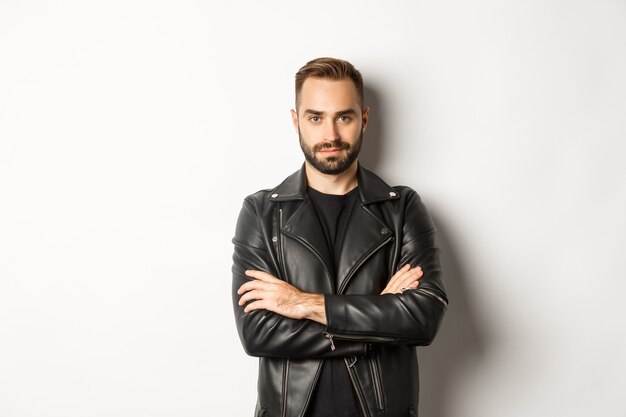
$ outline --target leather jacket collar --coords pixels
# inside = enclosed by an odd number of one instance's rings
[[[362,203],[367,204],[399,198],[398,192],[386,183],[374,173],[364,168],[358,162],[357,173],[357,179],[359,187],[359,196]],[[268,194],[269,201],[280,201],[303,200],[306,198],[306,179],[305,164],[303,163],[302,167],[288,177]]]

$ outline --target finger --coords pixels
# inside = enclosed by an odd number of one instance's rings
[[[245,304],[249,301],[256,299],[261,299],[265,296],[264,295],[263,291],[257,290],[253,290],[245,293],[240,299],[238,303],[241,306]]]
[[[277,278],[270,274],[266,272],[257,270],[246,270],[245,273],[246,276],[252,277],[259,280],[267,282],[271,282],[278,281],[278,278]]]
[[[423,272],[420,267],[416,267],[406,272],[393,281],[394,282],[390,281],[385,289],[381,294],[387,293],[391,293],[395,294],[400,293],[406,288],[412,288],[414,284],[413,283],[418,281],[423,276]]]
[[[414,284],[412,283],[418,282],[421,277],[421,275],[414,275],[405,280],[398,286],[401,292],[402,288],[407,288],[412,286]]]
[[[410,290],[416,289],[419,283],[418,281],[415,281],[410,284],[400,289],[400,293],[403,294],[405,291]]]
[[[408,280],[409,280],[421,271],[421,268],[418,267],[412,268],[406,266],[400,270],[390,279],[389,284],[398,286],[401,285]]]
[[[401,282],[401,286],[405,286],[412,282],[412,281],[420,279],[423,275],[423,271],[418,267],[417,267],[413,269],[402,278]]]
[[[400,287],[400,282],[396,281],[389,283],[384,290],[383,293],[397,293],[400,291],[401,285]]]
[[[393,275],[389,281],[389,283],[393,283],[397,281],[402,279],[406,274],[410,272],[411,268],[410,269],[410,265],[407,264],[400,269]]]
[[[407,288],[417,288],[419,285],[419,280],[414,280],[416,281],[413,281],[407,285]]]
[[[391,277],[381,295],[387,293],[400,293],[402,288],[407,286],[411,282],[416,279],[420,279],[423,274],[420,266],[418,266],[411,268],[410,264],[406,264],[401,268]]]
[[[405,273],[411,270],[411,266],[408,264],[407,264],[403,266],[403,267],[396,271],[396,272],[393,277],[402,275]]]
[[[254,290],[257,289],[267,289],[269,284],[269,283],[258,280],[253,280],[247,282],[240,286],[240,287],[237,291],[238,294],[242,294],[248,291]]]
[[[264,300],[257,300],[246,305],[245,309],[244,307],[244,313],[248,313],[255,310],[266,309]]]
[[[384,292],[394,293],[398,291],[399,285],[401,281],[396,277],[389,281],[386,286]]]

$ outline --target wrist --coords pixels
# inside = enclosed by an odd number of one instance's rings
[[[324,294],[307,293],[303,304],[305,311],[305,318],[319,323],[325,325],[327,324],[326,319],[325,309]]]

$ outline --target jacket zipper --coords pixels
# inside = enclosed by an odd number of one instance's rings
[[[288,386],[287,382],[289,373],[289,358],[285,358],[285,364],[283,370],[283,392],[282,417],[286,417],[287,415],[287,402]]]
[[[350,364],[348,361],[348,358],[343,358],[350,378],[357,396],[362,412],[364,417],[369,417],[369,412],[365,404],[362,391],[352,367],[354,363]]]
[[[331,350],[335,351],[335,347],[333,339],[336,338],[343,340],[362,341],[376,341],[384,343],[385,342],[393,342],[397,340],[395,337],[375,336],[348,335],[344,334],[339,335],[330,333],[328,331],[324,331],[323,334],[324,337],[329,340],[331,346]]]
[[[333,352],[336,348],[334,344],[333,339],[334,336],[326,331],[325,330],[323,334],[325,338],[329,340],[331,348],[331,349]]]
[[[279,260],[281,272],[285,281],[288,282],[284,266],[283,241],[283,236],[281,232],[283,224],[283,215],[282,208],[279,208],[279,227],[277,232],[278,244],[279,248],[278,249]]]
[[[331,349],[333,352],[336,348],[333,340],[335,337],[342,340],[363,341],[369,341],[390,342],[396,341],[397,339],[392,337],[378,336],[369,336],[351,335],[347,335],[343,334],[338,336],[335,334],[329,333],[328,331],[324,331],[323,334],[324,338],[328,339],[330,343]]]
[[[444,299],[433,292],[429,290],[421,288],[417,287],[419,288],[407,288],[407,290],[409,290],[423,293],[428,295],[434,298],[438,301],[445,307],[447,307],[448,303]]]
[[[279,228],[277,234],[279,247],[278,250],[280,267],[283,278],[287,283],[288,281],[284,265],[283,242],[283,237],[281,231],[282,230],[283,218],[282,208],[279,208]],[[288,357],[285,360],[283,371],[283,392],[282,417],[287,417],[287,404],[288,386],[289,364],[290,362]]]
[[[377,403],[379,411],[384,409],[382,391],[382,383],[381,385],[379,370],[377,356],[376,352],[373,352],[370,358],[370,366],[371,372],[373,376],[374,388]]]
[[[389,342],[393,342],[397,340],[397,339],[393,337],[379,336],[364,336],[352,334],[333,334],[326,331],[324,333],[324,337],[330,341],[331,345],[331,349],[334,350],[333,338],[344,340],[361,341],[368,341]]]

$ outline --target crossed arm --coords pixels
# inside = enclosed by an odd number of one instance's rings
[[[323,294],[310,293],[302,291],[290,284],[273,276],[267,272],[255,270],[246,270],[245,275],[254,279],[238,287],[237,294],[241,296],[237,305],[242,306],[247,305],[244,309],[245,314],[257,310],[267,310],[289,318],[301,320],[306,319],[314,321],[327,326],[324,298]],[[407,264],[394,274],[381,294],[395,294],[400,293],[409,288],[417,288],[419,284],[419,279],[424,275],[420,266],[411,267]]]
[[[404,220],[402,245],[398,254],[398,265],[404,265],[392,277],[381,294],[362,295],[358,294],[343,295],[307,293],[278,278],[278,261],[268,252],[269,238],[264,232],[254,198],[246,199],[241,210],[234,239],[232,296],[238,332],[245,350],[249,355],[264,357],[322,358],[362,355],[366,353],[371,343],[426,345],[430,343],[437,332],[446,309],[447,298],[441,282],[437,247],[434,242],[434,227],[418,196],[414,194],[407,198],[405,209],[412,217]]]

